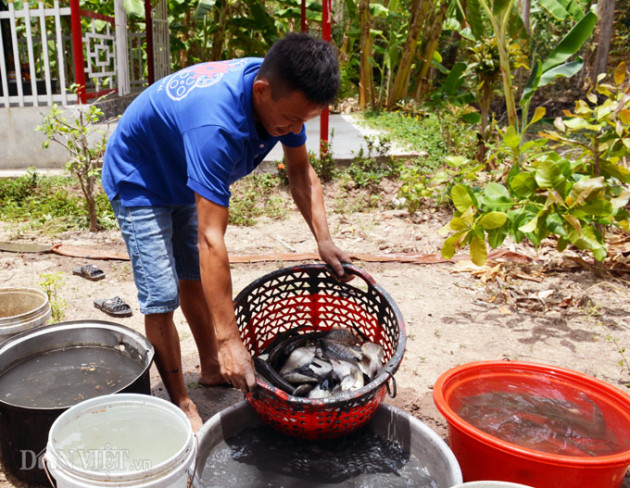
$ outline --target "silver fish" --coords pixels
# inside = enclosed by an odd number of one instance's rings
[[[354,365],[352,373],[344,377],[341,381],[340,386],[342,391],[352,391],[361,388],[365,385],[363,372],[356,366]]]
[[[301,397],[307,397],[310,392],[314,389],[316,385],[311,383],[304,383],[295,388],[293,395]]]
[[[316,384],[320,382],[320,378],[319,378],[307,367],[303,367],[296,370],[291,371],[281,376],[283,377],[286,381],[294,385],[299,385],[305,383],[312,383]]]
[[[332,367],[333,372],[339,381],[340,381],[345,377],[353,374],[353,364],[346,361],[335,359],[330,359],[329,361]]]
[[[345,345],[353,346],[360,345],[361,341],[353,332],[347,329],[341,328],[331,328],[326,335],[326,339],[334,341],[341,343]]]
[[[325,339],[321,339],[318,343],[321,347],[324,356],[328,359],[338,359],[340,360],[357,362],[362,358],[362,354],[360,350],[336,341]]]
[[[382,346],[372,342],[364,342],[361,347],[362,357],[358,364],[364,374],[372,381],[382,366],[385,356]]]
[[[332,370],[331,364],[318,358],[313,358],[311,362],[300,367],[293,369],[282,374],[282,377],[292,384],[320,382],[330,374]]]
[[[254,357],[253,360],[255,368],[256,374],[261,377],[269,383],[293,395],[294,390],[293,386],[290,384],[280,375],[264,360],[259,357]]]
[[[309,368],[312,371],[322,380],[331,373],[332,369],[332,365],[328,362],[318,358],[314,358],[312,362],[310,363]]]
[[[336,327],[328,330],[317,330],[305,332],[301,326],[299,331],[282,333],[255,361],[257,365],[257,371],[271,383],[293,395],[311,398],[324,398],[361,388],[377,375],[385,361],[385,354],[383,348],[377,344],[369,341],[367,337],[357,329],[356,334],[349,328]]]
[[[327,398],[332,396],[332,391],[322,389],[319,385],[309,392],[308,397],[309,398],[314,399],[318,399]]]
[[[282,367],[279,372],[283,375],[300,368],[311,363],[315,357],[316,350],[316,346],[304,346],[296,349],[291,353]]]

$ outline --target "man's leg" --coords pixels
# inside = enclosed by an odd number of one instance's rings
[[[156,353],[155,358],[156,365],[172,403],[178,406],[188,417],[195,432],[200,429],[203,423],[194,404],[189,398],[182,371],[181,352],[178,333],[173,320],[173,312],[159,314],[145,314],[145,332],[148,339],[154,347]]]
[[[200,374],[198,382],[205,386],[214,386],[226,383],[220,372],[218,357],[218,348],[214,328],[200,280],[180,280],[180,302],[183,313],[188,323],[196,343],[200,360]]]
[[[111,202],[119,224],[131,260],[141,313],[145,315],[145,333],[155,350],[155,362],[163,382],[172,402],[180,407],[189,418],[194,429],[198,430],[203,425],[194,404],[189,398],[183,376],[181,361],[181,352],[179,338],[173,319],[174,310],[180,305],[178,286],[178,281],[172,249],[173,226],[172,217],[173,207],[123,207],[120,199],[116,198]]]

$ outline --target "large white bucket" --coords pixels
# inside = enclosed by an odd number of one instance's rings
[[[181,410],[165,400],[142,394],[117,394],[102,396],[85,401],[70,408],[57,418],[50,429],[45,457],[46,467],[55,479],[57,488],[131,487],[138,488],[186,488],[188,480],[187,473],[195,458],[195,439],[189,420]]]

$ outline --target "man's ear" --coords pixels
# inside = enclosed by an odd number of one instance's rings
[[[266,93],[271,90],[271,88],[267,79],[265,78],[259,78],[261,79],[256,79],[253,84],[253,89],[254,93],[258,96],[263,96],[269,93]]]

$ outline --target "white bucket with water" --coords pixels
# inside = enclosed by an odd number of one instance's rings
[[[189,420],[180,409],[163,399],[141,394],[117,394],[97,397],[73,406],[57,418],[50,429],[45,457],[46,467],[56,482],[57,488],[129,487],[140,488],[185,488],[188,483],[188,471],[195,459],[196,448],[194,435]]]

